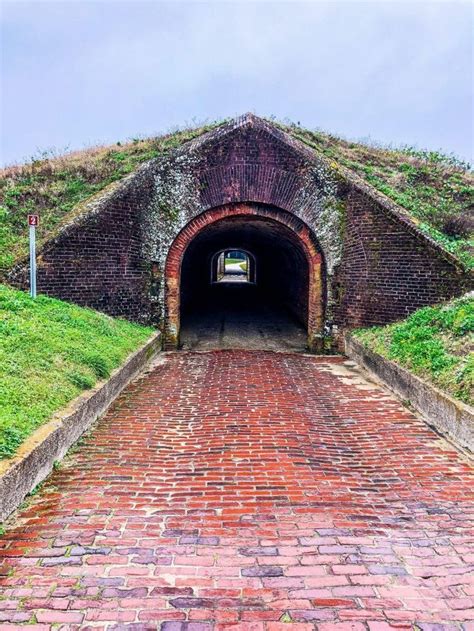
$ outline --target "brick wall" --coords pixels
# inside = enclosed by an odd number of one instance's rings
[[[91,207],[92,211],[64,229],[42,249],[38,271],[38,288],[40,292],[135,320],[164,325],[171,339],[179,334],[179,286],[183,251],[212,217],[217,220],[241,207],[251,215],[284,220],[294,233],[296,241],[312,260],[308,266],[318,270],[316,278],[310,274],[308,283],[296,268],[306,265],[287,265],[280,281],[291,285],[291,302],[300,313],[308,305],[308,327],[312,336],[323,333],[323,315],[327,322],[345,328],[390,322],[420,307],[460,294],[473,285],[471,280],[456,264],[405,220],[379,195],[333,169],[308,149],[263,121],[250,117],[199,138],[167,157],[148,163],[110,195]],[[28,284],[27,267],[20,264],[9,276],[12,284],[26,288]],[[338,213],[345,208],[343,224]],[[289,277],[291,269],[295,269],[294,281]]]
[[[363,193],[352,189],[348,197],[342,261],[336,280],[339,297],[335,318],[336,323],[344,327],[352,327],[381,324],[400,319],[420,307],[435,303],[463,293],[472,285],[472,281],[426,241],[413,234],[378,204]]]
[[[202,207],[210,208],[233,202],[252,201],[272,204],[285,209],[293,206],[303,185],[302,174],[306,166],[305,159],[291,150],[284,144],[262,130],[248,128],[235,135],[229,136],[219,142],[212,143],[204,148],[199,164],[200,192]]]
[[[101,212],[90,216],[76,226],[72,226],[43,248],[38,259],[38,269],[37,286],[40,293],[94,308],[115,316],[123,316],[136,321],[148,321],[150,313],[149,298],[149,266],[141,254],[142,243],[139,208],[142,199],[136,189],[110,201]],[[9,282],[24,288],[28,288],[28,265],[19,265],[10,275]]]

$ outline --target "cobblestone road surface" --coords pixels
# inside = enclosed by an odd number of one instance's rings
[[[384,631],[390,629],[473,629],[474,609],[474,478],[467,462],[449,445],[381,389],[364,381],[342,358],[320,358],[301,355],[250,351],[220,351],[204,353],[169,353],[154,370],[130,386],[100,423],[86,436],[44,486],[12,520],[1,540],[0,630],[30,624],[27,629],[159,629],[163,631],[207,631],[225,629],[249,631]]]

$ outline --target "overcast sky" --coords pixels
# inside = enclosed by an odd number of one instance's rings
[[[2,0],[2,121],[1,163],[21,161],[44,149],[74,149],[97,143],[109,143],[144,134],[155,134],[189,122],[239,115],[247,111],[300,122],[305,127],[320,128],[355,139],[369,138],[394,145],[406,144],[446,150],[471,161],[473,153],[472,6],[470,2],[338,2],[224,2],[146,2],[127,0],[32,2]]]

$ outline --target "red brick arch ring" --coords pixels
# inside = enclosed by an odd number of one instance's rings
[[[179,347],[180,318],[181,269],[184,255],[189,245],[198,234],[212,224],[226,218],[248,216],[272,220],[290,229],[297,238],[298,242],[306,256],[309,271],[308,286],[308,311],[307,316],[308,346],[311,351],[317,351],[321,349],[324,314],[324,261],[311,229],[300,219],[290,212],[271,206],[247,203],[239,203],[209,209],[193,219],[182,229],[173,242],[169,250],[165,265],[164,344],[164,348],[168,350],[175,349]]]

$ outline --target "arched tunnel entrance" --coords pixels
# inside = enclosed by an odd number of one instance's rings
[[[170,251],[167,266],[168,347],[179,337],[179,345],[185,349],[240,348],[261,348],[271,350],[316,350],[321,331],[323,306],[322,296],[321,257],[314,244],[308,229],[299,219],[283,211],[266,209],[264,215],[253,206],[241,206],[202,217],[195,230],[189,227],[177,239]],[[175,244],[180,253],[173,254]]]

